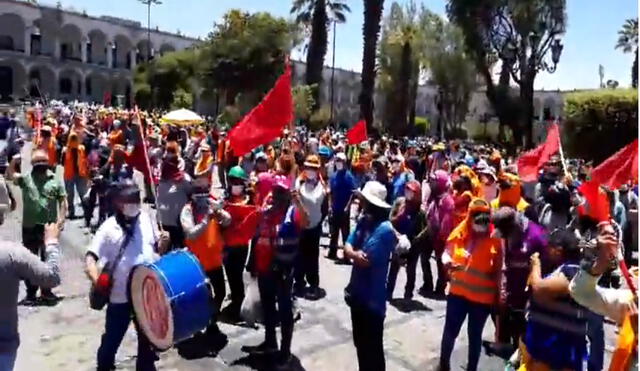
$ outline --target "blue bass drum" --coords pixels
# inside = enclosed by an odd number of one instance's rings
[[[142,265],[135,267],[131,275],[130,288],[131,299],[138,324],[153,346],[160,351],[165,351],[175,344],[191,337],[196,333],[206,328],[212,318],[214,310],[211,300],[211,292],[204,272],[196,257],[188,251],[174,251],[164,256],[156,263]]]

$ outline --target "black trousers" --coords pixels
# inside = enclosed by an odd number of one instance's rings
[[[311,288],[319,288],[319,244],[321,233],[321,222],[319,225],[311,229],[306,229],[302,231],[299,243],[299,252],[295,272],[295,285],[296,289],[305,289],[307,282]]]
[[[526,333],[526,321],[524,308],[522,311],[507,307],[498,312],[496,320],[498,329],[497,335],[499,342],[505,344],[510,344],[516,347],[519,345],[520,338]]]
[[[214,331],[216,332],[219,331],[216,321],[217,316],[220,311],[222,304],[226,294],[225,281],[224,277],[223,266],[215,269],[207,271],[206,274],[213,288],[214,295],[213,298],[213,302],[215,310],[213,317],[207,329],[207,333]]]
[[[348,237],[350,228],[350,215],[349,211],[345,212],[343,211],[337,212],[334,210],[333,214],[329,221],[330,229],[329,257],[336,257],[337,253],[339,235],[341,232],[342,240],[342,245],[346,244],[346,241]]]
[[[278,271],[272,271],[258,276],[258,284],[263,313],[265,332],[265,343],[277,347],[276,328],[277,320],[279,317],[281,329],[281,345],[280,349],[282,353],[289,354],[291,346],[294,325],[293,314],[292,286],[293,280],[292,276],[288,269],[282,269]]]
[[[248,252],[248,245],[242,246],[225,246],[223,258],[224,267],[231,293],[231,302],[230,306],[239,312],[245,295],[243,277],[243,271],[247,260]]]
[[[443,293],[445,289],[448,280],[447,273],[442,262],[441,257],[444,251],[444,244],[436,247],[436,242],[428,238],[423,244],[421,255],[421,265],[423,273],[423,281],[424,279],[423,288],[427,291],[433,291],[433,279],[431,270],[430,259],[431,255],[435,252],[435,255],[438,275],[436,285],[436,292]]]
[[[384,371],[386,367],[383,345],[383,338],[384,316],[373,312],[366,308],[357,304],[351,304],[351,317],[352,323],[353,339],[357,352],[358,362],[360,371]]]
[[[406,257],[407,262],[406,265],[406,271],[407,279],[405,287],[404,297],[409,299],[413,297],[413,292],[415,288],[416,273],[417,263],[424,251],[418,244],[413,244]],[[400,263],[397,259],[393,259],[390,264],[390,266],[387,281],[387,296],[391,298],[396,284],[397,278],[400,268]],[[426,260],[428,263],[428,258]]]
[[[169,233],[170,239],[170,250],[179,249],[183,248],[185,246],[184,242],[185,236],[184,232],[181,226],[176,226],[162,225],[162,228]]]
[[[40,257],[41,261],[44,261],[44,254],[45,250],[44,241],[44,225],[35,225],[31,227],[22,227],[22,240],[25,247],[34,254]],[[31,299],[35,298],[39,287],[26,280],[25,282],[26,288],[27,298]],[[51,294],[51,289],[43,289],[41,289],[41,295],[47,295]]]

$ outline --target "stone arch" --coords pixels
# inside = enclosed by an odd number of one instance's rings
[[[166,42],[160,46],[160,50],[159,51],[161,56],[165,54],[166,53],[176,51],[176,49],[174,45],[170,43]]]
[[[33,32],[31,42],[31,51],[32,55],[43,55],[52,57],[56,55],[56,38],[59,33],[59,28],[55,21],[49,18],[44,17],[34,20],[33,25]]]
[[[112,59],[114,68],[123,68],[130,69],[132,64],[131,55],[131,51],[133,47],[132,41],[127,37],[123,35],[119,34],[114,39],[113,57]]]
[[[96,102],[103,102],[104,92],[111,91],[108,78],[105,74],[96,72],[91,72],[86,76],[85,81],[85,89],[86,95],[88,100]]]
[[[111,79],[110,84],[110,90],[112,97],[112,105],[121,105],[125,107],[129,107],[132,96],[132,85],[130,80],[127,76],[118,74]]]
[[[7,101],[18,98],[23,97],[27,94],[26,88],[27,76],[26,69],[20,61],[12,59],[0,59],[0,101]]]
[[[57,96],[57,86],[58,84],[55,71],[50,66],[44,65],[34,65],[29,70],[27,81],[29,93],[32,97],[41,97],[43,96],[48,99]]]
[[[24,52],[26,47],[25,42],[25,38],[26,24],[24,20],[20,15],[12,13],[4,13],[0,15],[0,50],[9,50],[21,52]]]
[[[83,33],[77,25],[69,23],[62,26],[60,32],[59,45],[60,43],[60,58],[63,60],[67,60],[82,61],[82,50],[84,37]]]
[[[60,98],[70,100],[78,99],[82,99],[84,79],[82,74],[79,70],[70,68],[60,71],[58,78],[58,93]]]
[[[107,58],[106,57],[106,49],[108,40],[106,34],[102,31],[98,29],[93,29],[88,33],[87,56],[87,62],[89,63],[101,65],[106,65]]]
[[[154,53],[154,45],[152,41],[150,45],[146,38],[139,40],[136,45],[137,53],[137,62],[139,63],[144,62],[147,60],[148,54],[148,50],[150,53],[151,59],[153,59]]]

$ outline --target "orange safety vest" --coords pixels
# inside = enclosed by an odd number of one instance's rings
[[[626,371],[631,370],[632,364],[634,357],[637,357],[637,336],[632,325],[632,317],[626,314],[620,329],[617,346],[612,356],[609,371]],[[637,321],[637,317],[633,320]]]
[[[211,169],[210,168],[212,162],[212,158],[210,154],[206,153],[208,154],[203,154],[201,158],[198,161],[195,168],[195,174],[198,175],[206,172]]]
[[[73,159],[71,153],[72,149],[68,147],[65,152],[64,163],[64,172],[63,174],[64,180],[71,180],[77,175],[82,178],[89,178],[89,172],[86,153],[83,145],[78,145],[78,170],[79,174],[74,173]]]
[[[48,162],[49,166],[53,167],[57,166],[58,161],[57,160],[57,152],[55,139],[51,138],[47,143],[43,143],[42,139],[39,147],[43,149],[47,152],[48,156]]]
[[[450,275],[450,288],[449,293],[463,297],[471,301],[483,304],[491,305],[496,302],[498,291],[498,283],[496,279],[496,273],[501,267],[501,247],[499,239],[487,237],[476,243],[472,248],[470,254],[466,248],[466,239],[451,241],[450,251],[453,262],[462,268],[452,271]]]
[[[205,271],[208,271],[222,267],[222,252],[224,243],[218,222],[214,220],[210,220],[206,229],[196,239],[185,239],[185,244],[189,249],[198,259]]]

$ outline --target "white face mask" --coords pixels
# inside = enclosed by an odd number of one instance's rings
[[[231,191],[232,195],[237,196],[241,195],[243,192],[244,186],[242,185],[232,185],[231,187]]]
[[[129,218],[133,218],[139,215],[141,209],[141,205],[138,203],[128,203],[123,205],[122,212],[123,215]]]
[[[490,185],[483,185],[483,189],[484,195],[485,200],[490,201],[496,198],[498,189],[497,183],[494,183]]]
[[[414,197],[414,192],[410,190],[406,190],[404,194],[406,199],[408,200],[412,200]]]
[[[401,167],[401,164],[398,162],[394,162],[392,165],[392,171],[394,172],[396,172],[400,171]]]
[[[311,180],[315,180],[317,177],[317,171],[313,170],[305,170],[305,172],[307,179]]]
[[[344,168],[344,163],[340,161],[335,163],[336,170],[343,170]]]

